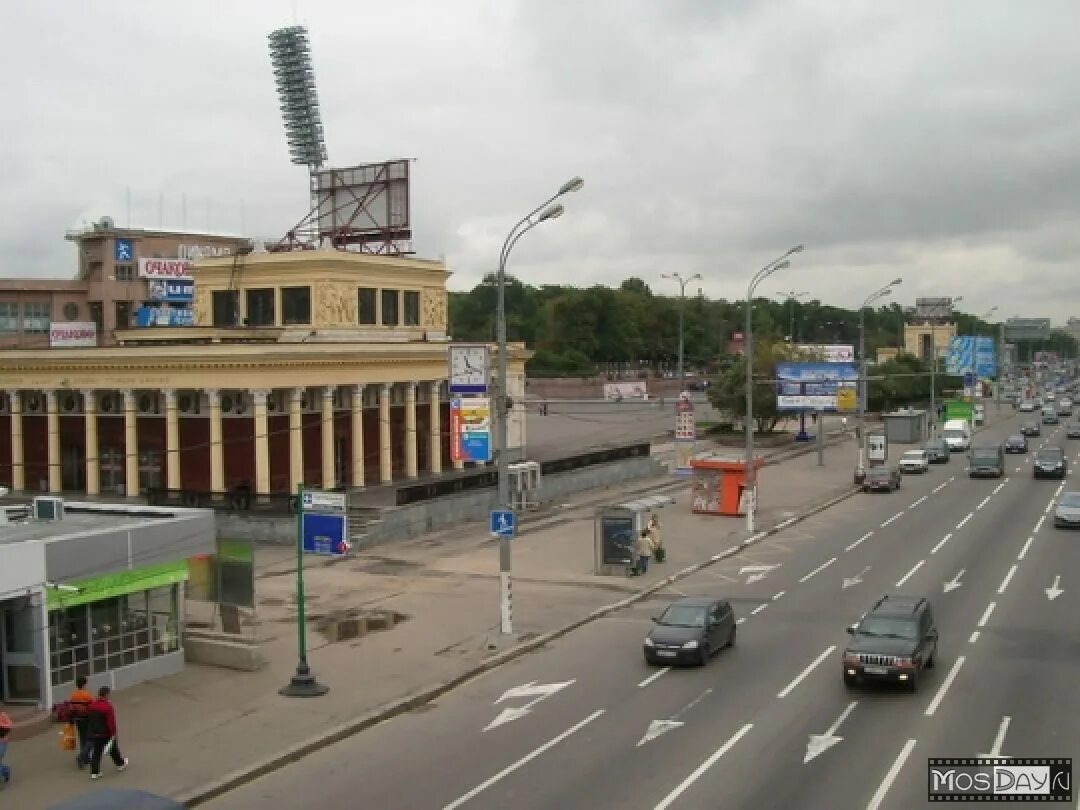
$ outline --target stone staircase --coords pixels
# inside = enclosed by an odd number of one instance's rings
[[[358,551],[373,544],[368,537],[373,528],[377,526],[381,521],[382,508],[371,506],[362,506],[350,504],[348,512],[348,522],[349,542],[353,551]]]

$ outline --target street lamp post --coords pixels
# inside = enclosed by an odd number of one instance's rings
[[[859,362],[857,408],[859,440],[859,458],[858,465],[860,469],[865,469],[866,463],[866,447],[865,414],[868,388],[867,380],[865,340],[865,310],[874,302],[891,294],[894,287],[902,283],[902,278],[897,278],[885,286],[875,291],[868,296],[861,305],[859,311]]]
[[[753,322],[752,317],[753,295],[758,284],[777,270],[789,267],[788,257],[803,250],[803,245],[799,244],[793,247],[782,256],[766,265],[754,275],[748,287],[746,305],[744,336],[744,349],[746,361],[746,382],[745,401],[746,405],[745,424],[745,480],[747,529],[751,534],[754,530],[754,515],[756,508],[756,470],[754,462],[753,393]]]
[[[789,304],[789,331],[788,335],[790,343],[794,346],[796,342],[795,325],[795,305],[798,300],[809,295],[809,291],[798,291],[792,290],[790,291],[778,293],[777,296]]]
[[[931,383],[930,416],[934,434],[936,434],[937,426],[936,391],[936,374],[938,362],[938,356],[936,342],[936,321],[931,319]],[[959,302],[963,300],[963,296],[958,296],[950,299],[950,308]]]
[[[1001,402],[1000,394],[1002,382],[1002,360],[999,349],[997,361],[996,410],[1000,412]],[[999,310],[999,306],[996,305],[979,317],[979,321],[984,321],[991,317]],[[973,358],[974,363],[977,359],[977,350]]]
[[[505,301],[505,271],[510,252],[523,235],[541,223],[561,216],[564,211],[563,205],[554,202],[561,196],[581,189],[584,182],[581,177],[574,177],[563,184],[555,194],[533,210],[513,227],[507,236],[500,252],[496,282],[497,290],[496,333],[497,349],[497,377],[495,386],[497,495],[499,508],[506,510],[513,508],[510,500],[508,434],[508,355]],[[500,594],[501,632],[505,635],[512,635],[511,562],[511,539],[504,536],[500,538]]]
[[[681,396],[685,389],[684,362],[684,326],[685,288],[691,281],[702,280],[701,274],[695,274],[687,278],[676,272],[669,274],[662,274],[662,278],[676,281],[680,287],[680,299],[678,321],[678,341],[677,374],[679,381],[679,395]]]

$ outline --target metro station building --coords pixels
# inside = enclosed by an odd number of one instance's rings
[[[181,504],[194,495],[222,498],[239,491],[257,501],[294,492],[297,487],[358,488],[441,475],[462,463],[451,463],[447,379],[447,269],[441,261],[330,250],[258,253],[238,249],[170,264],[144,252],[144,243],[161,255],[161,234],[154,243],[136,231],[98,227],[93,231],[96,255],[115,258],[118,239],[128,246],[132,265],[188,275],[191,315],[125,322],[118,308],[102,325],[94,345],[41,347],[16,344],[0,352],[0,484],[16,491],[135,497],[160,489]],[[508,393],[516,403],[509,419],[509,451],[524,447],[524,345],[510,346]],[[110,259],[79,271],[86,284],[117,283]],[[20,288],[21,280],[6,280],[0,291]]]

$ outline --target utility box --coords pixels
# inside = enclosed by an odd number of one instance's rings
[[[914,444],[921,445],[928,437],[928,414],[925,410],[902,409],[892,413],[882,415],[885,433],[889,442],[901,444]]]
[[[711,454],[697,456],[691,460],[691,511],[696,514],[735,516],[744,514],[745,501],[743,495],[746,484],[746,467],[745,458],[732,455]],[[764,464],[762,457],[754,457],[754,470],[759,470]]]
[[[635,564],[634,547],[636,539],[647,526],[650,514],[676,501],[669,495],[645,497],[634,501],[602,508],[596,513],[594,531],[594,570],[597,575],[625,575],[629,567]]]

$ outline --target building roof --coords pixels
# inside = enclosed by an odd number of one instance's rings
[[[65,240],[76,241],[89,237],[97,237],[118,236],[122,238],[127,237],[203,237],[213,239],[223,239],[242,240],[246,238],[234,233],[168,228],[123,227],[115,225],[110,218],[104,217],[100,221],[86,224],[79,228],[69,229],[65,234]]]
[[[118,529],[137,529],[156,522],[189,518],[204,511],[193,509],[177,509],[121,504],[65,502],[63,519],[56,521],[25,519],[0,524],[0,544],[15,543],[41,540],[50,542],[101,531],[114,531]],[[19,505],[6,504],[0,508],[11,514],[23,510]]]

